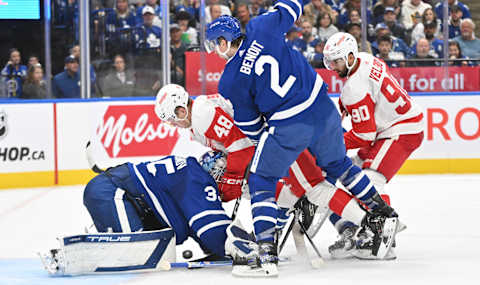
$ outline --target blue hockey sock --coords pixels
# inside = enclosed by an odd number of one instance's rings
[[[276,180],[260,176],[254,173],[251,173],[249,179],[249,184],[251,197],[253,222],[257,241],[274,241],[275,227],[277,223],[277,212],[278,208],[275,200]]]

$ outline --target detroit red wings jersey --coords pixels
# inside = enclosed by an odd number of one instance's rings
[[[254,144],[233,124],[233,108],[229,101],[218,94],[213,95],[206,95],[198,96],[194,101],[192,107],[192,123],[191,130],[193,139],[215,150],[223,152],[227,154],[227,173],[239,175],[243,176],[245,170],[253,155],[255,148]]]
[[[358,56],[359,66],[348,78],[343,88],[340,98],[341,107],[347,110],[351,117],[352,125],[352,130],[345,134],[345,142],[348,149],[361,147],[377,139],[390,138],[398,135],[419,133],[423,131],[423,116],[421,108],[416,104],[413,101],[407,93],[390,73],[385,63],[379,59],[369,54],[361,52]]]
[[[253,156],[255,149],[253,142],[233,123],[233,108],[229,101],[218,94],[212,95],[202,95],[197,97],[194,101],[192,107],[192,123],[191,130],[193,139],[213,149],[227,153],[227,172],[239,175],[242,175]],[[289,177],[284,178],[284,182],[290,186],[290,190],[296,197],[300,197],[307,191],[312,190],[313,187],[324,180],[321,169],[315,163],[315,159],[306,149],[292,165],[289,170]],[[291,202],[295,203],[296,199]]]

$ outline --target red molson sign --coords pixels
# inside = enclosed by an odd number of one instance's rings
[[[170,155],[179,138],[179,134],[176,128],[161,122],[154,113],[154,109],[152,105],[118,105],[116,106],[109,106],[103,117],[102,123],[97,127],[97,134],[100,139],[102,144],[110,157],[114,158],[138,156],[149,156]]]

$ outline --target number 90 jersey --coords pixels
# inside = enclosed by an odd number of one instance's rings
[[[360,66],[350,74],[342,90],[340,97],[341,108],[345,109],[351,117],[352,125],[352,130],[345,134],[345,138],[347,149],[359,147],[351,144],[352,141],[357,141],[362,140],[368,142],[384,138],[390,138],[398,135],[407,134],[415,134],[423,131],[423,116],[421,108],[417,105],[389,72],[385,63],[379,59],[367,53],[360,52],[357,59]],[[349,136],[355,136],[354,140],[347,138]]]

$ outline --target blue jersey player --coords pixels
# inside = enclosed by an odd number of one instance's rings
[[[333,183],[338,180],[354,195],[372,210],[364,225],[376,234],[376,246],[382,243],[380,233],[389,224],[393,229],[392,239],[395,234],[397,222],[396,213],[381,198],[368,178],[346,155],[340,116],[334,104],[327,94],[327,86],[302,55],[288,46],[285,40],[285,34],[300,16],[306,0],[278,0],[274,6],[274,10],[254,18],[247,25],[245,35],[241,33],[238,20],[229,16],[221,16],[207,26],[205,47],[209,52],[214,51],[220,56],[228,60],[218,86],[219,93],[231,101],[234,108],[234,120],[243,132],[258,143],[251,165],[249,183],[250,192],[252,199],[252,213],[256,238],[259,244],[261,266],[267,275],[278,275],[276,248],[274,244],[274,234],[277,215],[277,206],[275,202],[275,184],[279,178],[286,175],[289,167],[306,147],[316,158],[316,162],[327,174],[327,179]],[[387,239],[386,247],[391,247],[391,239]]]
[[[222,207],[216,182],[209,173],[204,170],[203,166],[213,173],[212,160],[207,164],[200,165],[194,157],[183,158],[176,156],[168,156],[159,160],[137,164],[127,163],[108,169],[92,179],[87,185],[84,192],[84,203],[93,220],[98,232],[106,232],[110,229],[114,232],[134,232],[172,228],[175,234],[177,244],[183,243],[189,236],[196,240],[204,250],[219,256],[225,256],[224,245],[227,237],[226,229],[231,224],[231,220]]]

